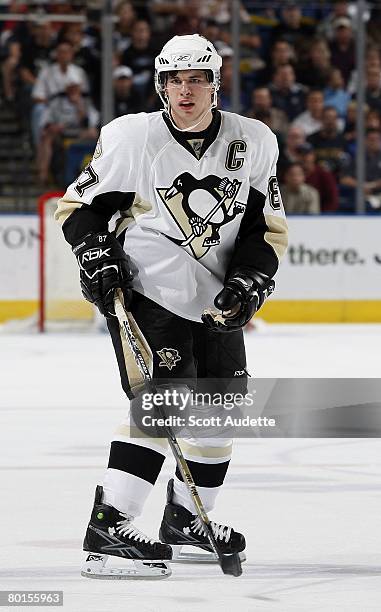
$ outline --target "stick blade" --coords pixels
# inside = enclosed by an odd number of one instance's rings
[[[238,553],[234,553],[230,554],[221,554],[219,558],[220,563],[223,573],[227,575],[231,575],[237,577],[242,574],[242,570],[241,561]]]

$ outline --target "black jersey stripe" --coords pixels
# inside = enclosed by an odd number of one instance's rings
[[[132,205],[136,194],[132,192],[125,192],[113,191],[96,195],[90,204],[84,204],[79,208],[75,208],[65,221],[62,227],[65,238],[71,245],[75,244],[85,235],[92,232],[96,233],[108,230],[108,224],[113,215],[119,211],[127,211]]]
[[[229,277],[235,269],[243,267],[247,268],[252,267],[256,270],[258,270],[272,278],[278,269],[279,261],[276,253],[274,249],[265,239],[265,235],[269,230],[263,211],[266,199],[266,195],[252,187],[250,189],[246,209],[242,218],[233,255],[227,270],[226,277]]]
[[[225,461],[221,463],[209,464],[186,460],[196,486],[213,488],[221,486],[223,484],[230,461]],[[179,480],[184,481],[178,467],[176,469],[176,475]]]
[[[116,469],[133,475],[145,480],[154,485],[160,472],[165,458],[165,455],[146,447],[127,442],[113,441],[111,445],[108,468]]]

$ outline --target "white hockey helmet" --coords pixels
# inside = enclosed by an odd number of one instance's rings
[[[220,85],[220,71],[222,63],[222,58],[217,52],[214,46],[204,37],[197,34],[189,35],[175,36],[166,43],[160,53],[155,59],[155,89],[168,112],[168,102],[165,90],[165,81],[164,74],[171,71],[192,70],[201,70],[208,71],[212,74],[213,98],[211,108],[217,107],[217,95]]]

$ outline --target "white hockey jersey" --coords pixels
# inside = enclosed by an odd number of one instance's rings
[[[212,307],[214,298],[221,289],[226,274],[239,267],[252,268],[273,277],[287,245],[287,229],[282,202],[276,179],[277,145],[275,136],[264,123],[231,113],[216,111],[212,123],[206,131],[192,134],[176,130],[163,112],[126,115],[114,120],[103,128],[91,162],[76,181],[68,187],[65,195],[59,202],[55,218],[62,223],[65,236],[70,244],[77,244],[87,233],[105,231],[111,218],[117,212],[116,235],[122,240],[135,275],[134,288],[170,311],[189,320],[199,321],[205,308]]]

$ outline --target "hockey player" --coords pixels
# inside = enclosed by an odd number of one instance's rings
[[[275,136],[263,122],[216,110],[222,60],[210,42],[198,35],[175,36],[164,47],[155,62],[155,88],[164,105],[164,111],[123,116],[104,126],[91,162],[60,201],[56,215],[78,261],[83,295],[105,315],[118,362],[123,389],[132,402],[139,402],[134,379],[135,366],[124,343],[114,311],[113,300],[116,287],[123,290],[125,307],[132,312],[153,353],[153,380],[233,379],[241,376],[243,388],[246,384],[246,363],[242,329],[274,289],[273,278],[287,243],[287,228],[276,178],[277,145]],[[102,486],[98,486],[83,549],[90,552],[83,574],[108,578],[114,574],[103,565],[107,554],[140,561],[133,570],[116,570],[118,577],[166,577],[170,572],[165,562],[185,544],[212,551],[178,470],[170,483],[158,542],[139,532],[133,520],[142,512],[144,503],[160,472],[166,453],[166,439],[131,436],[127,420],[119,426],[111,444],[110,458]],[[181,445],[207,512],[211,510],[226,474],[231,456],[231,439],[185,439]],[[242,552],[245,546],[244,536],[225,525],[212,522],[213,532],[223,552]],[[115,230],[108,232],[110,219],[119,212]]]

